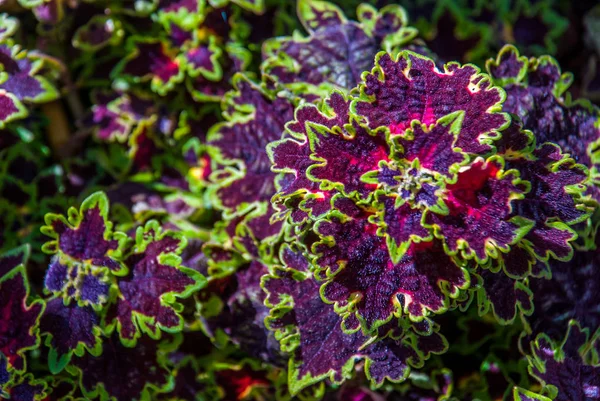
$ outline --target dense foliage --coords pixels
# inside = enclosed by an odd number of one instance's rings
[[[0,400],[243,400],[266,401],[596,400],[600,398],[600,110],[600,9],[594,2],[425,0],[403,2],[232,0],[0,0]]]

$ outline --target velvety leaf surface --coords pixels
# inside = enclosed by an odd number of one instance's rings
[[[386,378],[395,381],[403,380],[409,372],[409,363],[419,364],[419,357],[416,351],[405,342],[400,340],[386,339],[367,345],[370,338],[357,331],[347,335],[341,328],[342,319],[326,304],[320,300],[318,283],[308,275],[288,270],[278,270],[275,274],[264,279],[263,285],[268,294],[265,303],[271,308],[271,314],[266,320],[268,327],[276,332],[284,350],[292,352],[289,364],[290,373],[289,380],[290,391],[294,394],[309,385],[327,378],[332,381],[339,382],[352,375],[355,358],[365,358],[367,375],[373,383],[381,384]]]
[[[263,48],[263,71],[302,96],[313,99],[318,91],[336,88],[350,90],[361,80],[361,72],[371,70],[376,53],[386,47],[402,44],[415,36],[415,30],[407,27],[406,12],[399,6],[389,6],[379,11],[370,7],[364,7],[363,12],[358,12],[359,22],[347,20],[342,11],[334,4],[323,1],[301,0],[298,6],[298,11],[301,22],[309,33],[309,37],[303,38],[298,36],[277,38],[267,41]]]
[[[448,215],[433,213],[427,215],[427,223],[433,225],[436,235],[443,240],[450,252],[454,253],[460,250],[466,258],[475,257],[481,260],[486,260],[489,254],[495,255],[498,249],[506,249],[523,235],[518,233],[525,222],[510,221],[511,207],[511,201],[521,195],[522,191],[517,185],[517,177],[515,173],[503,171],[503,166],[496,161],[492,160],[485,162],[481,160],[471,165],[469,169],[459,172],[456,183],[448,185],[443,193],[444,201],[448,208]]]
[[[340,127],[349,122],[349,113],[350,101],[342,94],[338,92],[333,92],[320,109],[313,105],[302,105],[296,109],[294,121],[287,124],[283,139],[270,143],[267,147],[268,153],[273,165],[272,170],[280,174],[278,185],[278,191],[273,200],[274,204],[284,212],[289,207],[285,205],[284,197],[292,195],[298,195],[303,208],[300,214],[304,215],[310,212],[316,216],[321,215],[329,209],[330,200],[332,195],[320,188],[320,183],[310,179],[307,170],[317,163],[310,157],[311,151],[308,135],[313,129],[332,131],[333,127]],[[365,189],[365,184],[356,182],[355,184]],[[320,135],[313,135],[314,140],[318,139]],[[340,164],[337,160],[333,163]]]
[[[95,193],[89,197],[82,203],[79,212],[74,208],[69,209],[68,219],[61,215],[51,214],[46,215],[46,226],[42,229],[44,233],[54,239],[44,246],[44,250],[50,253],[56,253],[63,260],[84,264],[96,269],[105,268],[116,273],[123,269],[122,264],[117,259],[121,252],[124,244],[124,233],[113,233],[112,224],[108,219],[108,200],[104,193]]]
[[[29,284],[25,275],[24,266],[12,270],[0,278],[0,322],[0,353],[4,354],[8,362],[9,369],[20,371],[25,370],[24,352],[37,347],[39,343],[38,330],[39,317],[43,312],[45,304],[40,299],[33,302],[28,301],[29,293]]]
[[[599,108],[585,100],[572,101],[564,95],[574,79],[570,73],[563,73],[555,60],[547,56],[529,59],[519,56],[519,52],[513,46],[506,46],[499,53],[496,60],[488,60],[487,67],[494,81],[505,89],[507,97],[502,109],[517,115],[522,121],[525,128],[531,130],[540,144],[548,141],[560,145],[564,152],[570,154],[576,161],[595,171],[596,175],[598,170],[598,159],[595,155],[600,134],[600,127],[597,123],[600,113]],[[598,201],[597,191],[591,191]]]
[[[364,77],[364,84],[360,85],[361,97],[353,106],[357,113],[364,117],[369,127],[373,129],[383,126],[388,127],[392,134],[401,134],[409,127],[412,120],[417,120],[424,124],[431,124],[448,115],[460,116],[456,146],[467,152],[476,153],[489,150],[489,138],[498,137],[497,130],[503,128],[507,121],[506,116],[499,112],[503,96],[498,88],[491,86],[490,80],[471,65],[461,66],[457,64],[447,64],[442,72],[438,71],[433,61],[415,53],[403,52],[395,60],[386,54],[380,55],[372,72]]]
[[[187,242],[182,236],[172,232],[162,230],[156,221],[152,221],[137,229],[135,250],[125,261],[130,270],[128,275],[118,281],[119,294],[115,304],[109,311],[107,321],[117,320],[119,333],[125,342],[135,344],[135,340],[145,331],[153,337],[160,337],[160,330],[173,331],[181,329],[182,323],[175,297],[185,298],[204,283],[204,278],[197,272],[180,265],[181,261],[180,255]]]
[[[520,173],[521,178],[527,180],[531,185],[531,189],[524,199],[515,201],[515,210],[513,214],[525,217],[534,222],[535,226],[525,237],[532,245],[532,250],[542,258],[547,258],[548,254],[552,254],[559,259],[567,259],[572,251],[571,241],[574,234],[564,225],[552,224],[552,221],[561,221],[570,225],[579,222],[589,214],[589,208],[582,197],[583,187],[587,177],[584,167],[563,154],[558,146],[550,144],[543,144],[533,151],[533,157],[513,159],[509,161],[508,166],[517,169]]]
[[[217,192],[220,202],[224,208],[234,210],[238,207],[255,202],[268,202],[275,192],[274,175],[270,169],[270,163],[265,148],[268,143],[280,138],[286,122],[292,119],[293,106],[288,100],[270,95],[260,88],[242,77],[236,80],[237,91],[230,94],[229,105],[235,112],[228,117],[229,121],[225,123],[216,125],[208,136],[208,143],[218,151],[219,159],[223,165],[236,165],[236,169],[226,169],[216,172],[223,182]]]
[[[99,395],[103,399],[110,398],[119,401],[146,399],[152,389],[161,390],[169,384],[169,372],[161,361],[159,343],[147,337],[140,338],[135,348],[128,348],[122,344],[117,335],[103,340],[103,346],[101,355],[97,357],[88,354],[74,358],[73,364],[67,369],[80,377],[81,388],[86,397],[92,398]]]
[[[586,346],[588,334],[583,332],[577,324],[571,324],[563,344],[554,342],[544,335],[540,335],[532,345],[532,353],[529,370],[531,374],[540,381],[551,398],[559,401],[586,400],[597,398],[600,385],[600,368],[586,364],[580,352],[581,348]]]
[[[333,217],[329,220],[322,221],[318,226],[317,233],[332,240],[315,246],[318,257],[314,260],[319,278],[324,278],[327,270],[327,281],[322,291],[325,298],[341,307],[350,311],[356,310],[358,318],[365,322],[368,331],[395,315],[406,313],[415,318],[426,316],[428,311],[440,312],[446,309],[449,294],[457,294],[458,290],[468,284],[468,274],[446,255],[438,241],[416,243],[410,246],[399,262],[395,263],[391,260],[384,238],[376,235],[377,226],[368,222],[368,215],[358,214],[344,222],[341,217]],[[359,298],[353,295],[353,301],[349,302],[351,294],[359,294]],[[446,282],[447,288],[442,291],[442,282]]]
[[[420,167],[448,176],[453,165],[460,164],[466,159],[465,155],[455,151],[453,144],[456,138],[449,125],[437,124],[430,128],[426,126],[418,125],[414,125],[403,135],[396,137],[397,152],[401,152],[401,158],[408,163],[418,160]]]
[[[64,363],[68,363],[73,352],[75,352],[80,355],[84,352],[84,348],[95,353],[99,352],[100,342],[99,338],[100,330],[100,320],[95,311],[89,306],[80,307],[75,302],[65,305],[62,298],[56,298],[47,302],[45,310],[40,320],[40,331],[42,336],[46,335],[45,344],[50,347],[51,360],[50,365],[51,369],[61,370]]]
[[[356,193],[365,198],[375,189],[375,185],[362,182],[361,177],[366,173],[377,170],[379,162],[389,160],[390,149],[385,133],[372,133],[357,124],[339,133],[318,131],[318,135],[314,134],[315,130],[310,130],[308,135],[311,151],[311,159],[318,162],[306,170],[310,179],[318,180],[319,182],[341,187],[341,191],[348,196]]]
[[[531,314],[533,306],[532,294],[525,282],[514,279],[508,276],[501,271],[495,273],[487,269],[482,269],[479,274],[482,279],[482,286],[478,291],[477,295],[480,315],[484,315],[488,311],[491,305],[493,313],[501,324],[508,324],[513,322],[519,310],[524,314]]]

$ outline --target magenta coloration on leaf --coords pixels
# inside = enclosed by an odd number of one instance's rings
[[[317,233],[326,240],[315,247],[318,257],[314,260],[317,270],[317,277],[328,280],[322,290],[324,298],[351,312],[356,310],[358,318],[365,323],[367,330],[371,330],[392,317],[405,313],[417,320],[427,315],[427,311],[440,312],[446,309],[449,294],[457,294],[459,289],[467,285],[469,281],[466,271],[457,266],[453,260],[445,254],[439,241],[415,243],[408,247],[402,258],[396,264],[392,261],[384,238],[376,234],[377,226],[368,222],[368,216],[359,214],[349,218],[334,215],[328,220],[321,221],[317,227]]]
[[[25,367],[24,353],[28,350],[36,348],[39,344],[38,327],[39,319],[44,310],[45,304],[40,299],[33,302],[28,302],[29,286],[24,267],[20,266],[0,277],[0,317],[0,353],[6,357],[10,370],[23,371]]]
[[[388,161],[389,147],[385,135],[381,133],[375,134],[355,124],[349,131],[337,134],[333,132],[325,132],[320,135],[309,135],[311,151],[311,158],[318,163],[308,168],[307,175],[311,178],[335,186],[342,186],[342,193],[352,196],[356,191],[361,197],[366,197],[375,189],[375,185],[362,182],[361,177],[366,173],[377,170],[379,161]]]
[[[128,45],[132,52],[129,57],[114,69],[111,75],[116,76],[122,75],[134,82],[143,82],[150,81],[152,90],[162,95],[166,94],[177,83],[181,82],[184,78],[183,69],[180,59],[176,58],[176,54],[174,50],[169,48],[167,44],[157,41],[141,39],[129,41]]]
[[[305,214],[310,213],[315,217],[321,215],[330,209],[330,200],[333,194],[320,188],[320,183],[310,179],[307,170],[316,162],[310,158],[311,150],[307,132],[315,127],[323,127],[329,131],[334,127],[340,127],[349,122],[349,113],[350,101],[341,93],[335,91],[326,100],[324,110],[320,110],[314,105],[305,105],[298,107],[295,113],[296,119],[286,125],[287,130],[281,140],[270,143],[267,147],[268,152],[273,164],[272,170],[280,174],[278,181],[278,191],[273,201],[274,205],[285,214],[286,206],[284,197],[292,195],[298,195],[300,204],[303,210],[300,214],[292,217],[298,220],[306,218]],[[315,135],[315,141],[320,137]]]
[[[409,163],[418,160],[420,167],[438,173],[449,176],[451,167],[461,163],[466,159],[465,155],[455,151],[453,145],[455,140],[455,136],[451,131],[451,127],[447,125],[437,124],[430,128],[419,124],[411,126],[411,129],[406,131],[404,135],[400,135],[394,138],[402,159]]]
[[[507,117],[499,112],[504,96],[499,89],[491,86],[489,78],[481,74],[477,68],[471,65],[461,66],[455,63],[447,64],[443,72],[438,71],[433,61],[413,52],[401,52],[395,60],[387,54],[381,54],[377,57],[374,70],[364,77],[364,83],[360,87],[361,97],[353,105],[354,110],[365,119],[370,128],[387,127],[392,134],[402,134],[415,119],[428,126],[443,117],[451,117],[458,125],[458,137],[455,145],[466,152],[475,153],[485,152],[490,149],[490,140],[498,136],[498,131],[504,128],[507,122]]]
[[[489,254],[495,255],[497,248],[504,249],[518,241],[522,235],[518,233],[526,223],[511,220],[512,199],[517,199],[524,192],[518,186],[517,176],[514,171],[505,171],[502,165],[494,160],[485,161],[481,160],[475,162],[467,169],[458,173],[456,184],[448,184],[442,196],[448,209],[448,214],[429,213],[426,222],[434,227],[435,234],[443,241],[451,253],[455,253],[461,250],[465,257],[476,257],[480,260],[486,260]]]
[[[118,284],[119,292],[115,305],[108,311],[107,320],[109,324],[116,318],[119,335],[128,344],[134,344],[143,331],[156,338],[160,338],[160,330],[172,331],[179,330],[183,325],[175,297],[185,298],[204,283],[203,276],[196,272],[180,265],[181,259],[179,255],[186,244],[185,239],[176,233],[162,230],[156,221],[151,221],[144,227],[137,228],[136,243],[133,253],[126,258],[125,263],[129,269],[129,274],[119,279]]]
[[[11,121],[16,119],[25,117],[27,115],[27,111],[20,101],[13,95],[9,93],[3,91],[0,95],[0,128],[4,127],[4,124]]]
[[[359,331],[345,333],[342,329],[342,320],[329,305],[324,304],[319,296],[319,284],[308,274],[281,269],[263,279],[263,286],[268,294],[265,304],[271,308],[270,316],[266,320],[268,327],[276,332],[284,350],[292,353],[289,364],[290,375],[289,380],[290,391],[295,394],[307,386],[327,378],[334,382],[340,382],[351,375],[356,359],[365,359],[365,368],[367,376],[373,383],[380,384],[385,380],[398,381],[405,379],[409,371],[409,363],[417,366],[421,363],[420,356],[410,343],[409,338],[396,340],[389,338],[371,343],[370,338]]]
[[[358,94],[345,95],[335,92],[319,106],[305,105],[297,110],[296,119],[286,125],[286,135],[268,147],[274,171],[279,173],[278,190],[272,201],[279,212],[274,217],[293,226],[296,234],[313,231],[319,238],[310,239],[311,268],[316,278],[326,282],[322,289],[323,299],[335,304],[335,311],[344,316],[355,313],[366,332],[403,313],[418,321],[431,312],[444,312],[449,306],[449,296],[456,298],[469,284],[467,272],[459,267],[469,260],[503,266],[510,276],[526,276],[549,258],[566,258],[570,252],[573,231],[566,226],[589,216],[589,209],[578,193],[583,190],[584,171],[560,153],[550,151],[547,144],[535,150],[535,141],[518,123],[508,124],[507,115],[499,111],[505,95],[474,67],[451,64],[439,72],[433,61],[411,52],[403,52],[395,59],[381,53],[372,72],[365,75]],[[493,300],[500,321],[514,321],[518,302],[527,313],[531,310],[530,292],[515,288],[512,278],[491,276],[488,291],[496,285],[508,289],[505,298]],[[526,208],[529,200],[532,211],[539,200],[552,200],[540,213],[530,213]],[[428,261],[424,256],[427,248],[435,248],[436,257]],[[487,308],[486,290],[482,289],[481,308]],[[496,141],[500,155],[490,155]],[[560,242],[569,252],[561,252]],[[485,158],[471,153],[484,152]]]

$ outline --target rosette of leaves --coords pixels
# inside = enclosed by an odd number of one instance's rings
[[[274,171],[280,173],[278,192],[273,199],[280,220],[294,227],[300,238],[311,239],[306,244],[311,254],[311,269],[316,279],[323,281],[321,292],[323,301],[334,304],[335,311],[352,324],[360,324],[364,333],[370,333],[393,318],[406,316],[415,321],[446,311],[472,282],[483,315],[491,306],[501,323],[513,321],[520,303],[522,311],[530,311],[530,292],[520,278],[526,277],[537,260],[543,264],[550,258],[569,259],[572,253],[573,225],[589,216],[589,210],[581,196],[587,178],[586,169],[562,153],[556,145],[538,145],[501,111],[506,94],[491,84],[490,78],[472,65],[448,64],[440,71],[432,60],[407,50],[396,57],[380,52],[372,71],[363,75],[363,83],[349,97],[335,91],[320,107],[305,104],[296,111],[296,120],[287,124],[286,138],[268,145]],[[539,197],[554,208],[539,207]],[[525,146],[520,145],[524,137],[529,139]]]
[[[45,244],[44,250],[54,255],[47,270],[44,284],[45,290],[50,296],[46,310],[41,320],[41,330],[49,350],[49,367],[52,372],[59,372],[68,364],[73,355],[82,358],[98,357],[102,352],[103,342],[101,333],[117,331],[113,338],[132,348],[143,333],[154,339],[160,339],[161,331],[176,332],[182,330],[181,306],[177,299],[187,297],[204,283],[203,275],[181,265],[180,255],[187,242],[181,234],[162,229],[156,221],[150,221],[135,231],[135,239],[129,239],[124,233],[112,231],[113,223],[108,220],[109,205],[106,196],[99,192],[84,200],[79,210],[70,208],[67,217],[55,214],[48,214],[43,232],[54,239]]]
[[[417,34],[416,30],[408,26],[406,12],[399,5],[389,5],[379,10],[365,3],[357,8],[358,21],[348,20],[342,11],[335,5],[326,1],[308,0],[301,0],[297,2],[298,18],[310,36],[302,37],[297,31],[292,37],[281,37],[268,40],[263,46],[263,56],[262,71],[293,92],[313,100],[326,95],[334,88],[348,90],[356,86],[360,79],[361,73],[372,68],[375,54],[381,50],[391,51],[411,41]]]

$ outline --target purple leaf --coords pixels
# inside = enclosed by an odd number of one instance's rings
[[[415,53],[404,51],[394,60],[387,54],[382,54],[377,58],[374,70],[365,76],[360,88],[361,95],[354,105],[356,112],[365,118],[369,127],[373,129],[383,126],[387,127],[392,134],[403,134],[411,125],[411,121],[416,120],[428,126],[443,117],[454,119],[458,136],[455,145],[466,152],[475,153],[484,152],[490,149],[489,143],[507,123],[507,117],[499,111],[503,97],[499,89],[491,86],[490,80],[472,65],[461,66],[455,63],[447,64],[443,72],[438,71],[433,61]]]
[[[323,303],[319,295],[319,284],[309,275],[282,269],[263,279],[263,285],[268,294],[265,304],[271,308],[271,314],[266,320],[267,326],[275,332],[282,345],[282,349],[291,353],[288,384],[291,393],[295,394],[307,386],[327,378],[336,384],[350,377],[356,360],[361,358],[366,360],[365,368],[367,376],[374,384],[382,384],[385,379],[400,381],[406,378],[410,369],[408,364],[419,364],[419,355],[409,344],[408,339],[398,340],[388,338],[369,344],[370,338],[357,331],[346,333],[341,329],[342,318],[336,314],[331,306]]]
[[[366,330],[370,331],[395,316],[405,313],[416,319],[426,316],[429,312],[442,312],[448,307],[448,295],[456,296],[460,288],[467,286],[469,282],[467,273],[445,254],[439,241],[415,243],[411,244],[397,263],[393,262],[384,238],[376,234],[377,226],[369,222],[369,215],[358,210],[352,217],[334,214],[329,218],[319,222],[315,231],[324,239],[313,247],[318,256],[313,260],[318,278],[326,279],[322,292],[324,297],[330,302],[335,302],[337,309],[356,313],[358,319],[364,322]]]
[[[182,266],[180,255],[186,244],[184,237],[173,232],[162,230],[157,221],[150,221],[143,227],[139,227],[136,233],[136,242],[133,253],[124,261],[129,268],[129,274],[118,281],[119,294],[115,303],[106,317],[109,324],[116,320],[119,333],[126,344],[134,344],[143,331],[155,338],[160,338],[160,329],[172,332],[181,330],[183,323],[175,297],[184,298],[203,285],[205,280],[198,272]]]
[[[119,260],[126,240],[125,234],[112,231],[112,224],[108,219],[108,200],[104,193],[98,192],[84,199],[78,212],[74,207],[68,210],[68,218],[62,215],[52,214],[47,214],[45,220],[46,226],[42,227],[42,232],[54,239],[44,245],[43,250],[48,253],[57,254],[62,265],[64,259],[72,263],[84,264],[94,269],[107,269],[116,274],[122,274],[125,268]]]
[[[101,354],[96,357],[90,354],[85,354],[81,357],[74,357],[72,364],[67,367],[68,371],[79,376],[82,391],[86,397],[92,399],[99,395],[102,399],[110,398],[119,401],[140,400],[149,397],[151,389],[159,392],[164,391],[169,384],[169,372],[165,367],[161,353],[165,351],[159,347],[159,343],[146,337],[139,339],[135,348],[125,347],[120,341],[117,335],[113,334],[110,338],[103,339],[103,346]]]
[[[47,302],[46,307],[40,321],[40,333],[47,336],[45,343],[50,349],[49,362],[50,369],[55,375],[69,362],[73,353],[80,356],[86,351],[96,355],[101,351],[100,337],[101,329],[99,325],[100,320],[95,311],[89,306],[78,306],[74,301],[66,306],[61,298],[55,298]]]
[[[29,291],[29,284],[25,274],[25,269],[22,265],[13,269],[0,278],[0,317],[0,354],[4,355],[8,362],[9,370],[24,371],[25,367],[24,353],[28,350],[39,347],[38,323],[45,306],[42,300],[36,300],[28,303]]]

